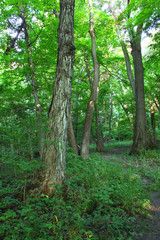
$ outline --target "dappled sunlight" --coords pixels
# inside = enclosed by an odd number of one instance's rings
[[[148,200],[142,205],[144,209],[150,212],[149,215],[149,216],[152,220],[153,218],[152,214],[158,214],[160,218],[160,199],[159,195],[156,194],[158,193],[153,193],[155,194],[151,194],[152,199],[150,200],[152,201]]]
[[[160,207],[158,207],[158,208],[153,205],[150,205],[150,210],[153,212],[160,212]]]
[[[90,101],[90,103],[89,103],[92,108],[94,107],[94,101]]]
[[[151,207],[150,200],[146,200],[142,205],[143,208],[147,210],[150,210]]]

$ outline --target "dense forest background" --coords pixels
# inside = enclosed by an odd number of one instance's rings
[[[160,14],[160,2],[153,0],[112,1],[100,0],[76,0],[75,5],[73,0],[29,1],[3,0],[0,4],[0,109],[1,116],[0,129],[0,159],[1,175],[0,188],[2,200],[1,219],[3,226],[1,232],[2,239],[54,239],[78,239],[107,239],[130,239],[130,225],[127,218],[132,222],[132,216],[140,212],[140,206],[145,195],[136,177],[130,178],[128,172],[122,173],[114,166],[105,164],[99,155],[88,155],[92,152],[108,152],[113,145],[124,141],[129,148],[127,153],[137,154],[136,161],[150,155],[159,158],[158,152],[160,136],[160,32],[159,28]],[[47,214],[53,207],[51,202],[55,203],[53,216]],[[39,215],[32,216],[31,211],[37,209]],[[156,175],[156,185],[159,189],[159,175]],[[38,194],[42,199],[28,197],[36,195],[39,188]],[[66,217],[66,221],[60,223],[59,218],[63,219],[63,213]],[[111,209],[111,206],[118,206],[119,211]],[[134,205],[139,193],[139,202]],[[126,192],[127,200],[123,196],[122,192]],[[58,187],[51,187],[55,184],[63,185]],[[42,220],[35,223],[40,215]],[[125,178],[130,182],[125,186]],[[116,215],[122,220],[119,226],[119,222]],[[33,223],[28,226],[27,219]],[[106,223],[111,227],[106,230]],[[77,214],[72,220],[73,212]],[[104,211],[106,204],[110,206]],[[75,210],[76,203],[80,206]],[[67,16],[74,16],[74,20]],[[121,181],[121,188],[117,187]],[[71,223],[67,223],[71,216]],[[100,227],[100,236],[97,232]],[[109,185],[105,188],[107,180]],[[134,190],[132,195],[130,187]],[[52,198],[48,197],[51,192]],[[63,121],[59,120],[59,115]]]
[[[1,7],[1,110],[2,122],[1,127],[3,142],[17,148],[20,143],[28,146],[34,142],[37,146],[38,125],[42,122],[44,128],[46,124],[48,111],[51,101],[53,90],[53,83],[56,69],[57,53],[57,30],[58,26],[59,4],[57,0],[53,4],[48,1],[45,5],[40,1],[36,3],[33,1],[21,7],[21,3],[14,3],[9,5],[9,1],[5,1]],[[94,2],[94,26],[96,38],[96,48],[98,61],[100,70],[99,75],[99,85],[98,104],[99,119],[104,139],[106,143],[112,139],[116,140],[129,139],[133,139],[133,126],[135,115],[135,101],[130,82],[128,78],[125,59],[122,49],[122,40],[128,52],[132,73],[134,68],[131,54],[130,39],[127,29],[143,22],[143,30],[141,42],[142,46],[144,73],[145,101],[147,120],[147,129],[153,135],[152,131],[156,131],[157,138],[159,135],[159,50],[158,11],[158,1],[148,1],[140,11],[139,8],[143,2],[133,3],[129,10],[133,14],[127,19],[124,5],[122,1],[107,4],[105,1],[98,2]],[[78,144],[81,144],[86,110],[89,99],[92,82],[94,78],[93,62],[91,52],[91,41],[89,23],[89,5],[83,1],[77,1],[75,9],[75,42],[76,52],[74,64],[74,72],[72,88],[72,120],[76,138]],[[94,113],[92,125],[91,142],[96,141],[96,112]],[[150,116],[154,116],[155,128]],[[11,143],[17,138],[16,146]],[[8,131],[11,127],[12,131]],[[7,135],[9,139],[5,139]]]

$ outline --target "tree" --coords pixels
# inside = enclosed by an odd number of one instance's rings
[[[132,68],[130,59],[126,44],[123,38],[124,38],[123,33],[122,35],[121,30],[118,23],[116,16],[115,9],[111,7],[110,3],[109,6],[109,8],[114,18],[115,23],[117,31],[117,34],[120,40],[121,47],[125,58],[126,67],[127,71],[128,78],[130,82],[132,89],[133,95],[136,101],[135,90],[135,80],[132,72]]]
[[[144,57],[145,77],[146,79],[146,93],[148,97],[147,100],[147,105],[150,110],[151,123],[152,137],[153,144],[157,145],[156,137],[158,126],[158,118],[157,118],[160,112],[160,80],[159,82],[160,76],[160,70],[159,72],[160,66],[159,62],[160,64],[159,58],[160,60],[159,51],[159,45],[160,41],[159,39],[160,33],[159,31],[152,35],[153,36],[151,40],[151,44],[150,44],[146,53]]]
[[[129,0],[128,3],[127,10],[126,12],[128,16],[129,28],[130,37],[130,41],[132,52],[134,68],[135,81],[135,85],[136,107],[136,114],[134,130],[133,144],[132,146],[131,153],[135,153],[138,152],[139,154],[139,150],[143,148],[148,148],[152,147],[153,141],[151,145],[151,138],[147,132],[146,116],[145,107],[144,81],[144,69],[142,60],[141,45],[141,41],[142,31],[146,29],[150,26],[151,26],[151,23],[148,24],[148,20],[153,18],[151,17],[153,17],[154,21],[157,21],[157,14],[155,14],[155,8],[150,8],[153,10],[148,9],[146,2],[142,1],[143,2],[139,2],[138,7],[141,13],[136,15],[135,14],[136,18],[134,16],[132,21],[130,21],[131,11],[136,8],[137,10],[137,5],[133,0],[133,2]],[[158,4],[154,4],[153,2],[149,3],[157,8]]]
[[[144,148],[148,148],[150,144],[150,140],[147,133],[146,118],[145,106],[144,83],[144,71],[142,59],[141,46],[141,37],[143,29],[144,23],[143,21],[137,22],[134,17],[135,13],[135,10],[139,9],[142,13],[145,3],[138,3],[138,5],[133,1],[127,0],[127,7],[123,5],[124,10],[123,13],[119,14],[117,24],[118,31],[118,35],[120,35],[120,40],[125,59],[126,63],[128,77],[130,81],[133,93],[136,103],[136,113],[134,129],[133,145],[132,146],[131,153],[138,153],[140,149]],[[132,73],[130,60],[129,57],[125,42],[122,39],[119,29],[120,23],[123,32],[128,35],[130,40],[131,52],[133,60],[134,72],[134,79]],[[114,16],[115,17],[114,11],[112,11]],[[117,2],[121,5],[119,1]],[[135,77],[135,82],[134,80]]]
[[[56,184],[62,184],[66,178],[65,169],[66,147],[67,141],[67,137],[68,117],[70,113],[71,101],[71,93],[73,70],[73,66],[75,50],[74,43],[74,8],[75,0],[60,0],[60,12],[58,34],[58,53],[55,79],[52,100],[49,111],[48,128],[48,132],[46,138],[46,143],[43,149],[42,154],[42,158],[45,165],[42,171],[40,174],[43,179],[38,190],[38,192],[50,193],[54,188]]]
[[[94,67],[94,80],[91,89],[91,93],[87,109],[86,115],[84,128],[83,133],[83,138],[82,143],[81,156],[85,158],[88,158],[89,154],[90,134],[91,130],[91,126],[93,115],[94,106],[97,94],[97,91],[99,79],[99,66],[97,58],[96,49],[96,39],[94,30],[93,19],[93,9],[92,0],[89,0],[90,14],[90,33],[92,44],[92,56]]]
[[[141,43],[142,25],[138,26],[137,27],[136,33],[132,33],[131,43],[133,60],[134,64],[135,82],[135,86],[136,106],[136,114],[134,132],[133,144],[132,146],[131,153],[139,152],[140,149],[149,147],[148,146],[148,140],[147,136],[146,119],[145,104],[144,85],[144,73],[143,75],[144,70],[142,61],[141,48]]]
[[[128,1],[114,1],[114,3],[118,3],[115,8],[116,18],[116,23],[119,28],[121,38],[118,39],[117,30],[113,16],[107,12],[99,8],[98,1],[93,1],[94,13],[94,21],[93,40],[89,26],[89,8],[85,1],[76,0],[75,20],[76,52],[72,90],[72,108],[69,114],[73,117],[73,126],[68,124],[71,143],[77,152],[76,143],[73,134],[75,132],[77,143],[81,143],[87,108],[87,102],[93,101],[94,107],[88,120],[93,122],[85,125],[84,135],[87,134],[87,141],[83,143],[83,147],[89,151],[89,146],[90,134],[89,129],[92,124],[92,140],[100,140],[96,135],[100,136],[96,127],[102,124],[103,136],[107,135],[109,140],[116,139],[131,139],[132,135],[132,131],[133,119],[135,119],[135,103],[132,92],[135,87],[131,87],[127,75],[134,80],[135,77],[133,72],[134,62],[131,54],[131,44],[137,43],[141,40],[141,36],[137,34],[137,27],[143,23],[143,31],[148,31],[146,25],[150,20],[146,20],[145,12],[150,13],[143,0],[132,1],[122,13],[120,4]],[[38,95],[42,110],[42,122],[44,127],[47,121],[47,112],[52,96],[52,89],[53,79],[56,71],[57,49],[57,32],[59,16],[59,9],[58,0],[48,1],[44,5],[41,0],[36,1],[29,1],[30,4],[15,2],[13,4],[11,0],[5,0],[1,4],[1,38],[0,40],[2,48],[0,53],[1,67],[0,87],[1,89],[1,112],[3,112],[3,122],[8,124],[8,117],[19,125],[18,130],[19,134],[17,143],[15,134],[10,145],[16,154],[17,149],[22,152],[22,142],[25,151],[31,153],[34,159],[34,151],[37,150],[38,142],[38,122],[38,110],[36,113],[35,102],[33,96],[33,90],[35,90],[35,96]],[[160,110],[159,89],[158,81],[159,77],[158,61],[159,51],[158,47],[159,45],[157,34],[156,44],[146,55],[151,57],[143,59],[145,84],[147,128],[154,133],[158,133],[157,124]],[[57,138],[52,139],[50,127],[54,109],[54,102],[59,101],[54,92],[53,103],[49,112],[49,132],[45,141],[46,146],[53,143],[58,144]],[[94,70],[97,70],[99,90],[98,101],[92,92],[96,92],[97,97],[97,88],[93,90]],[[96,39],[96,60],[93,62],[93,44]],[[150,112],[150,102],[154,108]],[[102,148],[97,143],[97,150]],[[43,150],[43,156],[45,159],[45,148]],[[58,89],[57,82],[54,89]],[[24,18],[21,10],[24,10]],[[33,85],[34,79],[37,82]],[[129,19],[127,17],[131,11]],[[61,135],[55,130],[57,135]],[[40,106],[37,100],[37,106]],[[149,118],[151,113],[152,119]],[[67,119],[71,120],[71,116]],[[104,1],[108,3],[109,0]],[[155,2],[151,0],[152,4]]]

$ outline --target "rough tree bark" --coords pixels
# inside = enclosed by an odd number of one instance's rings
[[[92,56],[94,68],[94,80],[91,89],[91,93],[87,109],[86,115],[84,128],[83,135],[82,145],[81,152],[81,156],[84,158],[88,158],[89,156],[89,150],[90,138],[91,126],[93,115],[93,111],[96,97],[98,85],[99,77],[99,66],[96,53],[96,41],[93,23],[93,9],[92,0],[89,0],[90,14],[90,33],[92,45]]]
[[[48,193],[52,192],[57,184],[61,185],[65,180],[66,176],[65,171],[66,163],[65,165],[66,151],[67,137],[68,117],[70,113],[71,99],[71,91],[73,71],[73,65],[75,52],[74,39],[74,10],[75,0],[60,0],[60,15],[58,33],[58,53],[56,71],[54,86],[52,102],[49,110],[48,131],[46,138],[46,143],[43,149],[42,159],[45,166],[40,173],[41,181],[38,191],[48,194]]]

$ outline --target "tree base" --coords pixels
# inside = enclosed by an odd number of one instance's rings
[[[141,144],[137,142],[136,144],[134,141],[130,152],[129,155],[139,155],[143,154],[143,151],[146,150],[152,150],[157,149],[157,144],[154,143],[151,138],[149,139],[145,142],[142,144],[141,142]]]

